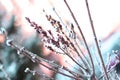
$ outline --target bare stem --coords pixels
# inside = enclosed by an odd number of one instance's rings
[[[114,66],[113,68],[107,71],[107,74],[111,73],[114,69]],[[105,75],[105,73],[101,75],[98,79],[98,80],[102,79]]]
[[[10,76],[4,68],[4,67],[0,62],[0,70],[5,74],[5,78],[8,80],[11,80]]]
[[[22,54],[32,60],[34,55],[34,61],[49,69],[50,70],[55,71],[53,72],[61,74],[67,77],[69,77],[73,79],[78,80],[78,78],[67,74],[56,69],[57,68],[60,68],[61,66],[52,62],[49,61],[36,55],[31,52],[27,51],[29,50],[24,49],[21,51],[21,55]],[[10,46],[14,48],[19,51],[20,51],[20,48],[12,42],[9,42]],[[55,68],[53,68],[46,65],[40,62],[42,61],[46,62],[54,67],[57,67]],[[70,73],[72,73],[72,71],[71,71],[65,67],[63,66],[64,67],[60,69],[62,69],[69,72]],[[73,74],[78,75],[81,77],[83,77],[84,76],[85,77],[84,75],[75,73]]]
[[[86,68],[85,68],[81,65],[72,57],[66,52],[61,48],[60,49],[71,59],[80,67],[84,70],[87,71]]]
[[[39,71],[31,70],[28,68],[26,68],[25,71],[27,73],[32,73],[33,75],[37,75],[41,77],[43,77],[48,80],[48,79],[51,80],[56,80],[54,78],[50,77],[43,73],[37,72]]]
[[[65,1],[67,0],[64,0],[64,1],[70,12],[72,17],[73,17],[73,19],[75,22],[78,28],[84,42],[87,50],[88,51],[88,55],[89,55],[92,66],[93,71],[93,75],[95,73],[94,64],[90,51],[85,38],[81,29],[74,15],[67,2]]]
[[[86,5],[88,13],[89,18],[91,25],[94,37],[96,45],[100,59],[101,60],[104,71],[105,75],[107,80],[109,80],[107,72],[105,66],[101,53],[101,50],[100,50],[97,38],[95,31],[94,26],[91,15],[88,2],[89,1],[85,0]]]
[[[89,62],[87,58],[82,50],[78,44],[76,40],[75,39],[75,44],[76,42],[75,46],[76,44],[80,52],[79,55],[80,55],[81,52],[81,56],[83,56],[84,58],[82,59],[85,59],[84,63],[87,68],[89,68],[90,63]],[[81,58],[83,57],[80,57],[80,59]]]
[[[74,45],[73,43],[63,31],[62,34],[63,32],[65,36],[70,43],[71,47],[73,47],[73,48],[76,52],[78,56],[79,58],[80,56],[81,61],[84,63],[88,69],[89,72],[89,68],[86,64],[87,64],[84,60],[82,56],[80,54],[77,49]],[[79,46],[78,45],[78,47],[79,47]],[[82,52],[82,54],[83,54],[83,53]]]

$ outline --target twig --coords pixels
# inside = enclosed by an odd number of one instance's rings
[[[31,69],[27,68],[25,70],[26,73],[32,73],[32,75],[37,75],[41,77],[43,77],[48,80],[55,80],[55,79],[50,77],[43,73],[38,72],[34,70],[29,70]]]
[[[12,80],[11,79],[9,75],[6,71],[1,63],[0,64],[0,70],[3,70],[1,71],[5,74],[5,78],[8,80]]]
[[[92,66],[93,71],[93,75],[95,72],[94,63],[92,57],[92,55],[91,54],[88,46],[86,40],[80,27],[74,15],[67,2],[65,1],[67,0],[64,0],[64,1],[70,12],[72,17],[73,17],[73,19],[75,22],[78,28],[84,42],[87,50],[88,51],[88,55],[89,55]]]
[[[67,77],[70,77],[70,78],[75,79],[77,80],[78,78],[74,76],[71,76],[71,75],[66,74],[58,70],[56,68],[60,68],[62,69],[69,72],[69,73],[73,73],[80,76],[81,79],[81,77],[85,77],[84,75],[81,74],[77,74],[77,73],[73,72],[66,68],[66,67],[63,66],[62,68],[61,67],[60,65],[58,65],[51,61],[49,61],[34,54],[33,53],[28,51],[28,50],[25,49],[25,48],[20,48],[17,45],[14,44],[13,41],[9,40],[6,42],[8,46],[14,47],[13,48],[15,48],[16,50],[20,51],[20,53],[32,60],[33,62],[36,62],[49,69],[50,70],[54,71],[55,73],[58,73],[61,74]],[[55,67],[55,68],[50,67],[42,63],[41,63],[41,61],[47,62],[48,64],[50,64],[51,66]],[[87,76],[86,77],[87,77]]]
[[[109,80],[107,72],[105,66],[102,56],[99,46],[97,38],[95,31],[94,26],[91,15],[88,2],[89,1],[85,0],[86,5],[88,13],[89,18],[91,25],[94,37],[96,45],[98,52],[98,54],[102,63],[102,66],[104,70],[105,76],[106,74],[106,79]]]

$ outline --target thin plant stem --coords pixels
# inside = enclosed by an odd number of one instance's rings
[[[88,64],[89,65],[90,65],[88,60],[84,53],[78,44],[76,40],[75,39],[75,44],[76,42],[75,46],[76,44],[80,52],[79,55],[81,52],[82,55],[81,56],[85,57],[83,59],[85,60],[84,63],[87,68],[89,68]]]
[[[5,78],[8,80],[11,80],[10,76],[4,68],[4,67],[0,62],[0,70],[5,74]]]
[[[34,61],[47,68],[50,70],[56,72],[54,73],[58,73],[67,77],[69,77],[73,79],[78,80],[78,78],[67,74],[60,71],[55,68],[50,67],[40,62],[42,61],[47,62],[47,63],[57,67],[58,68],[60,68],[60,66],[54,63],[51,63],[51,62],[36,55]],[[22,54],[32,60],[32,56],[34,56],[34,54],[33,53],[28,51],[29,50],[24,49],[21,51],[21,55]],[[74,72],[70,71],[70,70],[63,66],[62,69],[66,71],[67,71],[73,75],[77,75],[81,76],[79,78],[83,77],[81,78],[86,77],[88,77],[83,75],[84,74],[78,74]],[[20,51],[20,48],[12,42],[8,43],[12,46],[11,47],[15,48],[16,50]],[[73,74],[73,73],[74,73],[75,74]]]
[[[76,53],[80,58],[84,64],[86,63],[87,64],[83,59],[81,55],[80,55],[78,51],[75,47],[72,41],[71,42],[71,38],[70,40],[69,37],[65,34],[66,33],[62,30],[59,31],[62,32],[62,33],[70,43],[71,47],[75,50]],[[77,65],[78,64],[80,66],[78,62],[76,61],[75,61],[76,60],[71,57],[72,61],[73,59]],[[57,18],[60,18],[58,14],[55,14],[59,17]],[[87,65],[87,69],[89,69],[88,67]],[[70,55],[66,55],[69,56],[70,58]],[[60,22],[62,20],[61,18]],[[43,11],[45,12],[45,10]],[[58,25],[57,27],[59,27]],[[91,70],[87,70],[89,71]],[[55,10],[55,9],[54,8],[54,10]],[[56,11],[56,13],[57,13],[57,12]],[[47,13],[45,13],[45,14],[46,14]],[[53,24],[53,26],[54,26],[54,25]]]
[[[61,47],[60,49],[71,59],[80,67],[84,70],[86,71],[86,68],[85,68],[81,65],[72,57],[68,54],[67,55],[67,51],[66,53]]]
[[[102,79],[105,75],[105,73],[103,73],[98,79],[98,80]],[[114,69],[115,68],[113,68],[109,70],[108,69],[107,74],[111,73]]]
[[[53,6],[53,10],[58,17],[59,19],[66,28],[66,26],[65,24],[57,12]]]
[[[80,27],[73,13],[71,9],[66,1],[67,0],[64,0],[64,1],[70,12],[72,17],[73,17],[73,19],[75,22],[78,28],[84,42],[87,50],[88,51],[88,55],[89,55],[92,66],[93,72],[93,76],[95,74],[94,61],[93,63],[92,55],[91,54],[88,46],[86,40]]]
[[[37,75],[41,77],[43,77],[48,80],[48,79],[51,80],[56,80],[54,78],[50,77],[45,74],[34,70],[30,70],[29,68],[26,68],[24,72],[34,74],[32,75]]]
[[[78,56],[79,58],[80,56],[80,58],[85,65],[87,64],[82,57],[75,46],[74,45],[72,41],[68,38],[69,37],[64,34],[67,39],[71,44],[71,48],[72,46],[73,48],[76,52]],[[86,67],[89,69],[87,65]]]
[[[86,5],[87,9],[90,22],[92,29],[95,41],[96,46],[98,51],[98,54],[102,63],[102,66],[104,70],[105,75],[107,80],[109,80],[109,79],[105,66],[102,56],[101,51],[99,47],[98,41],[97,38],[95,31],[94,26],[91,15],[89,7],[88,0],[85,0]]]

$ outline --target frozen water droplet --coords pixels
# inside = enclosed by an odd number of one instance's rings
[[[59,68],[63,69],[63,65]]]
[[[54,61],[50,61],[50,63],[54,63]]]
[[[118,50],[115,50],[114,53],[117,54],[118,52]]]
[[[5,36],[7,32],[6,31],[4,28],[0,28],[0,34],[5,34]]]
[[[19,55],[23,52],[24,49],[25,51],[25,48],[23,47],[21,48],[17,51],[18,56]]]
[[[3,65],[1,63],[0,65],[0,69],[3,69]]]
[[[115,50],[112,50],[112,53],[115,53]]]
[[[59,66],[59,70],[63,70],[63,66]]]
[[[24,72],[26,72],[30,71],[29,67],[28,69],[27,67]]]
[[[11,46],[13,41],[13,40],[8,39],[7,41],[6,39],[6,42],[7,46]]]
[[[21,52],[18,50],[17,49],[17,53],[19,56]]]
[[[32,62],[35,62],[34,58],[33,60],[32,58]]]
[[[36,54],[32,55],[32,61],[35,62],[36,55],[34,55]]]
[[[33,71],[32,73],[33,77],[35,75],[35,71]]]

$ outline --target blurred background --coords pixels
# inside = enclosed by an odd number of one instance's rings
[[[55,60],[58,64],[62,65],[66,65],[64,62],[64,57],[60,55],[56,55],[56,54],[46,49],[43,45],[44,45],[41,41],[41,37],[36,32],[29,24],[25,19],[25,17],[29,17],[32,21],[34,21],[39,25],[43,26],[45,30],[46,29],[50,29],[51,28],[47,21],[43,12],[42,13],[43,9],[49,14],[51,14],[54,18],[58,19],[58,18],[53,10],[54,7],[64,22],[67,24],[67,22],[71,22],[75,24],[65,4],[64,5],[64,0],[0,0],[0,28],[4,28],[8,31],[7,32],[9,38],[14,40],[18,45],[23,46],[27,49],[36,54],[49,60]],[[119,50],[120,48],[119,37],[120,39],[120,9],[119,11],[120,4],[119,6],[120,1],[118,0],[89,0],[90,8],[96,33],[99,40],[99,43],[101,47],[101,50],[104,56],[104,58],[106,57],[107,53],[111,53],[112,50]],[[5,71],[10,75],[11,80],[46,80],[44,79],[43,79],[39,76],[32,76],[32,74],[28,73],[24,73],[25,68],[28,67],[33,70],[38,70],[36,71],[42,72],[49,75],[50,76],[54,77],[56,75],[51,71],[50,71],[38,64],[33,63],[32,61],[27,58],[23,56],[18,56],[17,51],[11,48],[12,47],[7,47],[5,43],[4,44],[5,39],[5,35],[0,34],[0,64],[4,66]],[[86,39],[91,48],[93,43],[94,37],[91,31],[91,29],[84,0],[68,0],[68,2],[76,17],[84,33]],[[0,80],[6,80],[5,74],[1,69],[0,74]],[[77,32],[77,27],[76,30]]]

